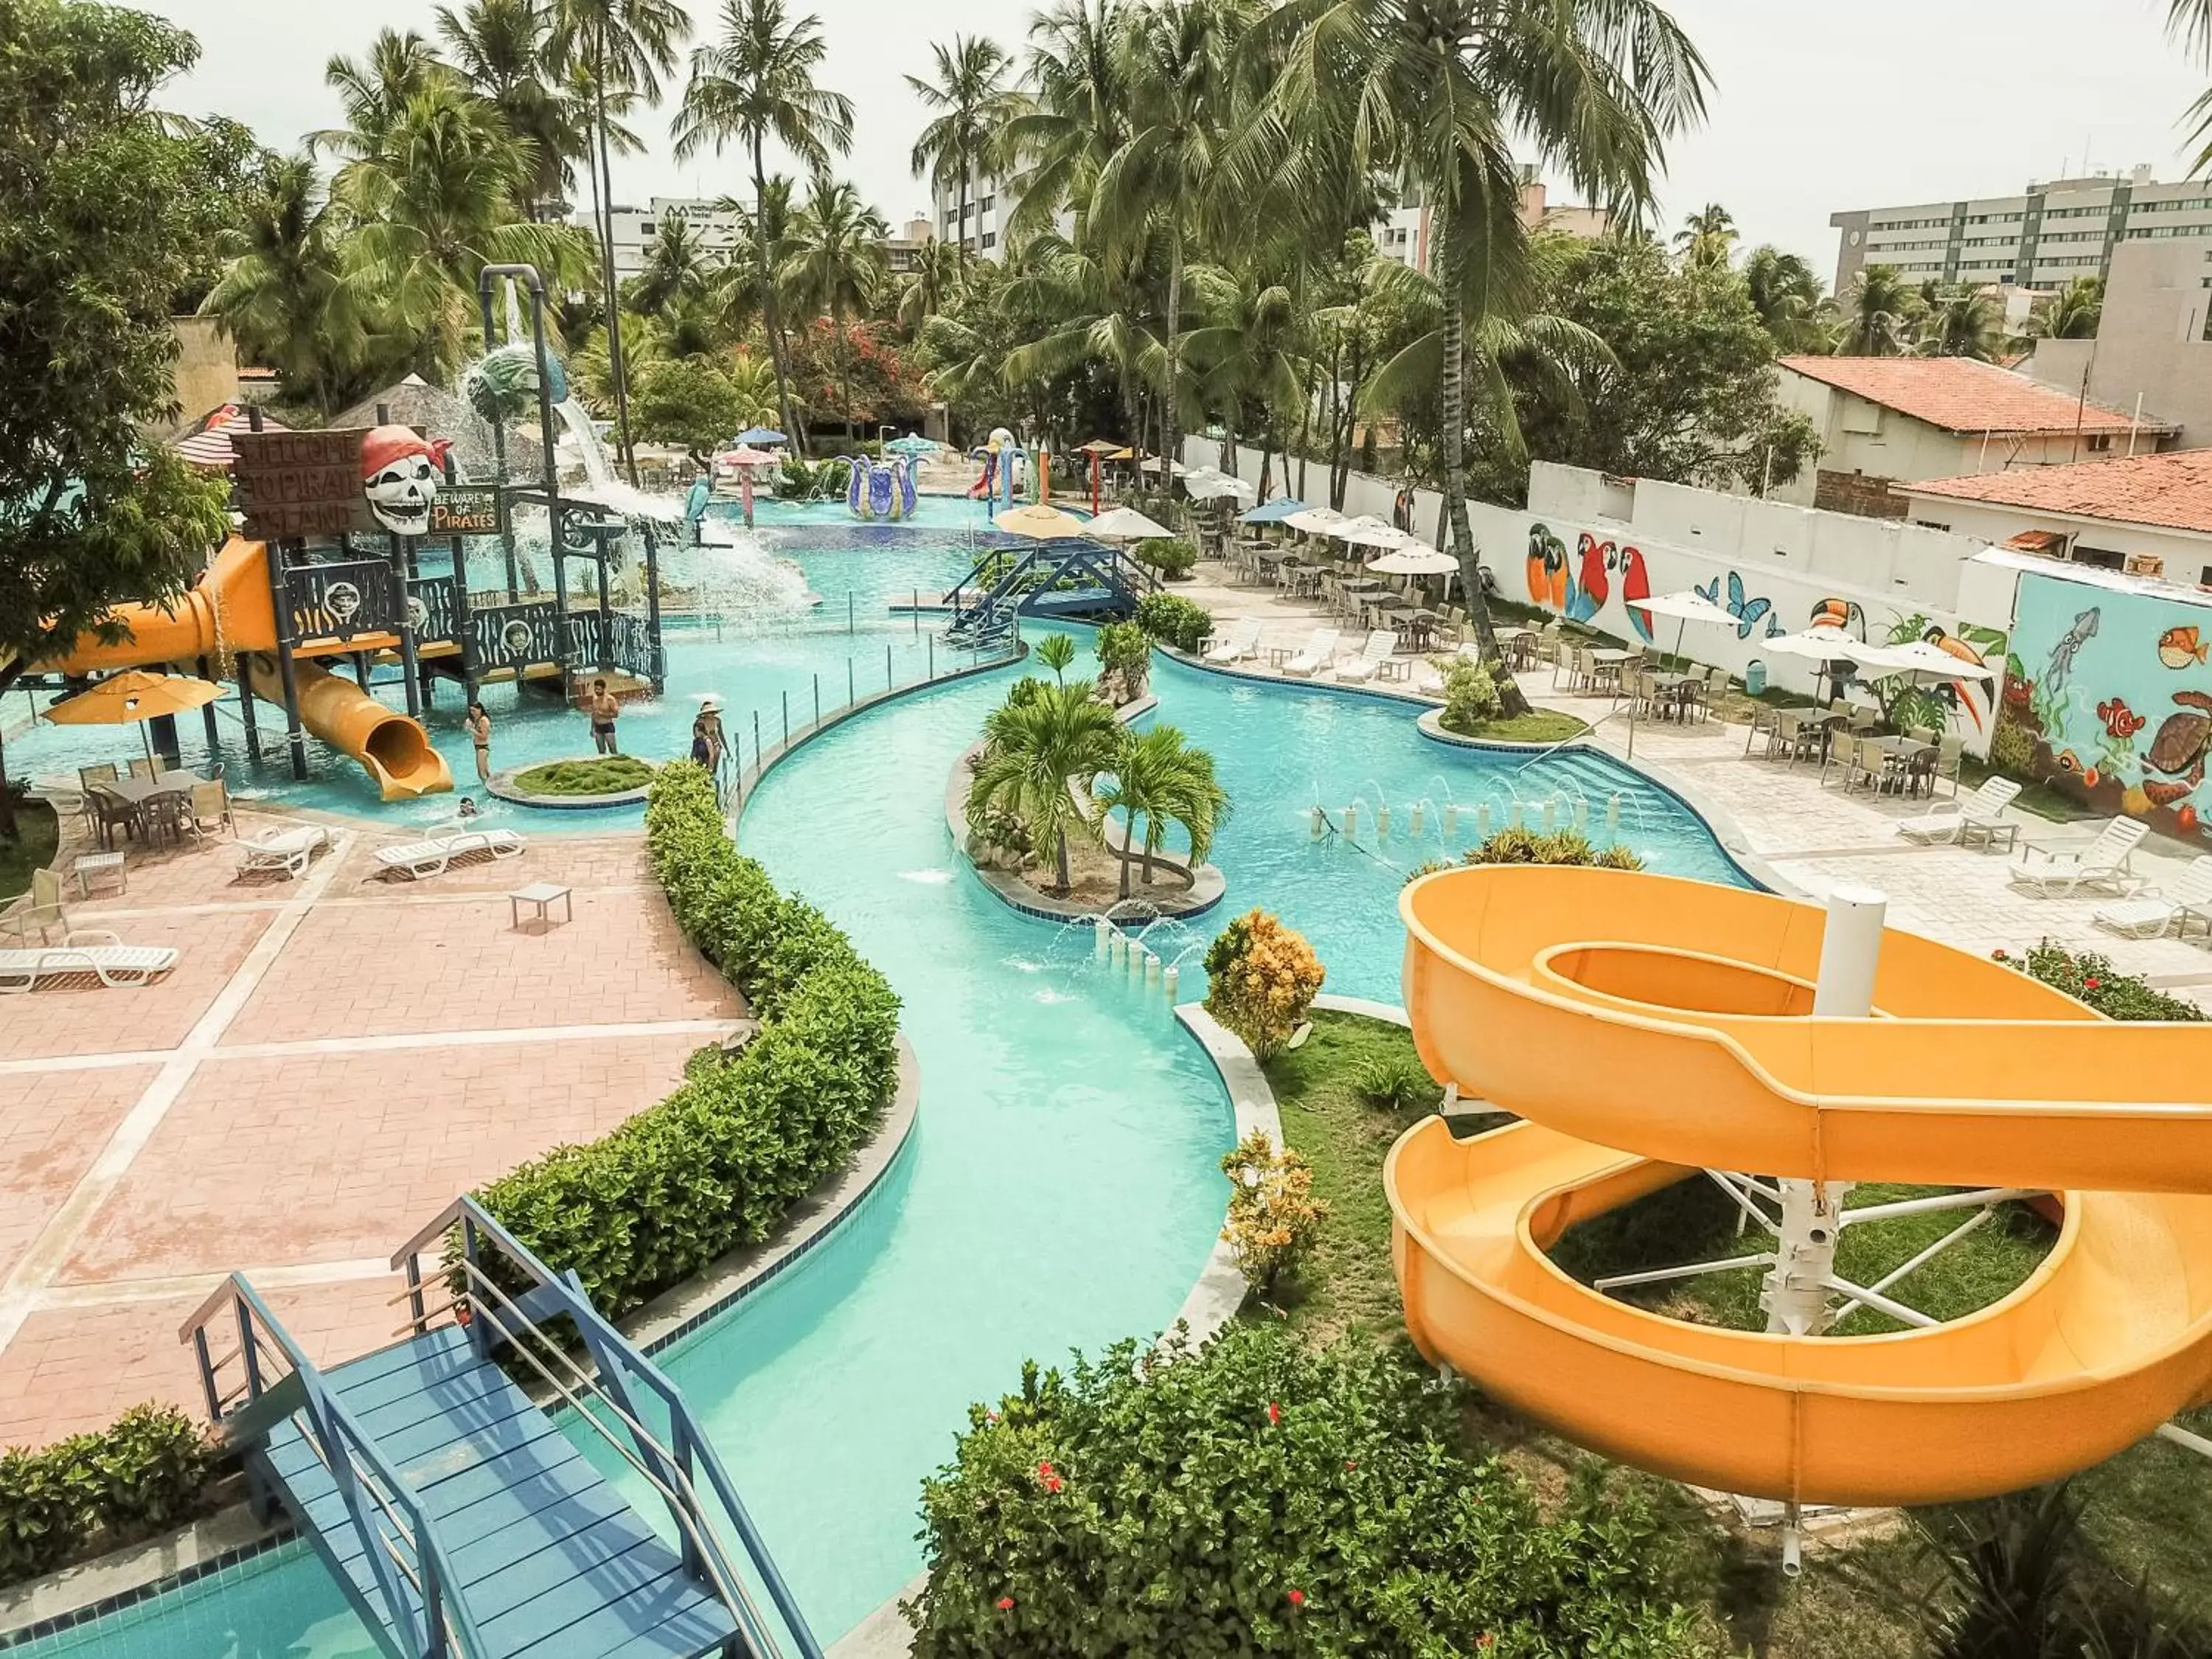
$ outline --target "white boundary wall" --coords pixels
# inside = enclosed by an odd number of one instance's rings
[[[1870,641],[1883,641],[1897,621],[1913,615],[1955,635],[1961,568],[1988,548],[1984,542],[1891,520],[1868,519],[1650,481],[1615,480],[1588,470],[1537,462],[1532,469],[1529,511],[1468,503],[1475,544],[1503,598],[1566,614],[1632,641],[1642,632],[1622,600],[1622,586],[1639,567],[1650,596],[1698,587],[1740,617],[1732,627],[1691,623],[1681,634],[1681,649],[1692,658],[1742,677],[1753,660],[1764,662],[1768,684],[1812,694],[1816,689],[1817,665],[1759,648],[1773,633],[1796,633],[1836,602],[1856,609],[1850,629]],[[1978,753],[1986,752],[1995,685],[1966,682],[1951,729]],[[1391,520],[1401,485],[1354,471],[1342,510]],[[1532,577],[1532,544],[1540,556],[1547,538],[1565,555],[1565,603],[1554,604],[1553,584]],[[1414,532],[1428,540],[1437,532],[1439,492],[1413,490]],[[1186,465],[1218,465],[1218,442],[1196,436],[1185,444]],[[1239,474],[1256,484],[1261,460],[1256,449],[1239,449]],[[1672,652],[1679,624],[1652,618],[1657,645]],[[1326,495],[1327,465],[1308,462],[1307,481],[1317,495]],[[1603,599],[1590,603],[1601,581]]]

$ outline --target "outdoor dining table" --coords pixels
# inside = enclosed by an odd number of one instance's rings
[[[173,817],[152,810],[156,803],[180,796],[188,798],[193,786],[204,781],[189,771],[170,769],[155,777],[124,776],[88,786],[87,793],[118,801],[128,808],[140,834],[149,836],[173,828]],[[112,829],[104,817],[100,826],[102,845],[112,847]]]
[[[1609,680],[1612,690],[1618,690],[1621,666],[1635,653],[1626,649],[1608,647],[1591,650],[1587,654],[1595,672],[1594,677],[1601,687]]]
[[[1887,736],[1861,740],[1863,745],[1878,748],[1889,760],[1879,787],[1911,789],[1916,782],[1916,769],[1924,757],[1931,760],[1937,752],[1936,745],[1902,736]]]
[[[1686,720],[1688,708],[1692,700],[1693,688],[1702,687],[1703,676],[1686,674],[1656,674],[1650,680],[1662,717]]]

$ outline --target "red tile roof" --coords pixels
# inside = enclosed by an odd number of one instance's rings
[[[1905,493],[1987,502],[2027,509],[2212,534],[2212,449],[2194,449],[2135,458],[2098,460],[2065,465],[2039,466],[1899,485]]]
[[[2079,404],[2075,397],[1994,365],[1961,357],[1868,357],[1793,356],[1780,358],[1782,367],[1929,424],[1957,433],[2071,434],[2078,425],[2084,433],[2126,432],[2132,423],[2130,414],[2093,402]],[[2136,429],[2160,433],[2174,429],[2147,415]]]

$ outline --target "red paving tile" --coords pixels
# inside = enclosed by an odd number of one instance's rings
[[[234,914],[149,914],[94,922],[137,945],[177,946],[184,954],[174,970],[143,988],[106,988],[92,980],[45,981],[33,994],[9,995],[0,1008],[0,1059],[23,1059],[173,1048],[182,1042],[273,918],[270,909],[242,908]]]
[[[388,895],[438,897],[459,892],[504,892],[531,883],[548,881],[586,891],[595,888],[651,888],[653,880],[642,832],[611,836],[526,836],[526,850],[518,857],[499,860],[480,854],[450,866],[443,875],[411,879],[387,873],[376,860],[376,849],[404,837],[378,834],[365,835],[349,852],[330,890],[333,897]]]
[[[9,1078],[0,1087],[8,1098],[9,1110],[0,1114],[0,1277],[5,1274],[79,1181],[158,1068],[148,1066],[90,1071],[54,1073]]]
[[[666,1036],[403,1050],[204,1062],[93,1223],[61,1276],[69,1283],[222,1271],[242,1265],[385,1256],[454,1197],[557,1144],[594,1137],[670,1091],[700,1036]],[[251,1149],[251,1193],[240,1178],[241,1149]]]
[[[679,934],[665,900],[656,892],[609,894],[577,891],[572,922],[538,931],[513,928],[505,896],[453,902],[406,902],[318,906],[301,923],[281,958],[228,1030],[227,1044],[380,1035],[728,1017],[739,1012],[737,997]]]
[[[33,1445],[100,1425],[132,1405],[150,1400],[167,1401],[204,1418],[204,1401],[191,1348],[178,1339],[178,1328],[201,1299],[189,1296],[86,1309],[50,1309],[33,1314],[0,1357],[0,1446]],[[332,1364],[388,1343],[404,1314],[404,1304],[386,1305],[403,1285],[397,1274],[374,1279],[297,1287],[265,1295],[276,1316],[317,1364]]]

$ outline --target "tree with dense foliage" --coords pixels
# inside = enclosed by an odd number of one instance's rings
[[[20,0],[0,13],[0,687],[40,656],[101,623],[117,602],[168,599],[188,583],[228,528],[226,484],[201,476],[142,431],[175,421],[173,304],[228,215],[228,133],[181,125],[152,104],[156,92],[198,57],[191,36],[145,13],[100,4]],[[15,836],[10,792],[0,776],[0,836]]]
[[[1840,314],[1836,348],[1843,355],[1869,356],[1904,355],[1911,347],[1923,306],[1919,294],[1893,266],[1878,264],[1863,268],[1846,293],[1838,297]]]
[[[828,319],[836,343],[840,392],[840,410],[849,430],[854,430],[850,380],[851,342],[846,332],[848,321],[867,315],[889,282],[885,241],[889,228],[881,213],[863,201],[854,185],[817,175],[791,226],[790,249],[776,277],[793,301],[810,314]]]
[[[966,804],[968,824],[974,830],[995,812],[1009,813],[1025,827],[1031,847],[1054,848],[1057,891],[1066,892],[1073,884],[1068,838],[1071,832],[1090,834],[1092,824],[1077,805],[1070,787],[1085,789],[1115,761],[1121,729],[1111,710],[1093,697],[1091,681],[1078,680],[1063,684],[1033,682],[1035,691],[1018,701],[1011,697],[984,722],[985,747],[976,763]]]
[[[1779,352],[1790,355],[1822,352],[1828,347],[1824,321],[1825,297],[1821,283],[1810,264],[1801,256],[1764,244],[1747,255],[1741,270],[1751,304]]]
[[[2094,276],[2076,277],[2037,306],[2031,318],[2028,331],[2031,337],[2061,339],[2094,339],[2099,332],[2105,289],[2103,279]]]
[[[1683,228],[1674,237],[1674,246],[1686,265],[1697,270],[1726,266],[1731,263],[1734,248],[1740,237],[1731,214],[1720,204],[1708,204],[1705,207],[1686,216]]]
[[[1130,896],[1132,863],[1141,859],[1143,883],[1152,884],[1154,862],[1170,826],[1182,829],[1188,839],[1193,871],[1203,862],[1230,808],[1230,799],[1217,780],[1212,754],[1189,745],[1180,728],[1162,724],[1140,733],[1125,732],[1111,763],[1111,776],[1095,791],[1094,798],[1101,822],[1117,811],[1126,817],[1120,872],[1120,897]],[[1140,842],[1136,830],[1139,817],[1146,827]]]
[[[533,165],[521,191],[522,204],[532,219],[554,219],[562,213],[574,163],[590,157],[592,112],[573,95],[557,71],[551,52],[554,20],[551,0],[470,0],[459,10],[443,4],[435,10],[438,33],[454,64],[476,93],[495,109],[510,135],[530,144]],[[629,134],[617,134],[617,149]]]
[[[976,174],[988,166],[998,135],[1018,106],[1006,79],[1012,64],[1004,49],[988,37],[955,35],[951,44],[933,43],[934,71],[927,76],[906,76],[907,84],[933,115],[914,145],[910,159],[914,177],[927,175],[936,190],[955,195],[957,215],[947,240],[956,253],[965,253],[969,228],[971,191]]]
[[[796,434],[769,240],[764,146],[772,137],[813,173],[825,173],[833,154],[842,155],[849,145],[854,112],[849,99],[817,85],[816,76],[827,54],[827,43],[817,15],[791,18],[781,0],[723,0],[719,36],[693,51],[689,82],[674,128],[678,160],[737,142],[748,152],[754,189],[754,249],[757,290],[777,374],[782,430]]]
[[[1995,295],[1966,284],[1940,289],[1922,313],[1914,349],[1920,356],[1966,357],[1993,362],[2005,344],[2002,306]]]

